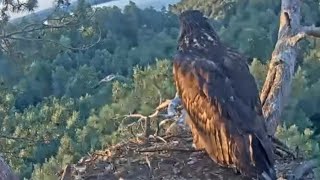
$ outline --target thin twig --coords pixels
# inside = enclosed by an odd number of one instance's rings
[[[170,100],[166,100],[166,101],[162,103],[157,107],[155,112],[150,115],[146,116],[141,114],[131,114],[123,116],[126,117],[123,119],[130,118],[139,118],[139,120],[128,125],[127,127],[130,127],[138,123],[141,123],[142,119],[143,120],[145,121],[144,128],[142,125],[142,129],[143,127],[145,133],[145,137],[149,137],[151,128],[150,129],[151,123],[151,118],[153,118],[161,116],[159,113],[160,113],[160,110],[166,107],[167,107],[170,102]]]
[[[159,105],[156,109],[156,110],[160,110],[159,111],[165,108],[167,108],[171,101],[171,100],[168,99],[166,100]]]
[[[167,143],[167,141],[163,138],[159,136],[152,136],[152,137],[161,141],[165,143]]]
[[[184,148],[180,148],[164,147],[154,147],[150,148],[144,148],[136,150],[136,151],[141,153],[150,152],[168,151],[172,151],[187,152],[195,152],[204,151],[202,150],[192,149]]]
[[[129,127],[129,130],[131,134],[135,139],[136,137],[136,136],[134,132],[133,131],[132,127],[133,126]]]
[[[149,169],[149,176],[151,179],[153,172],[153,168],[152,168],[150,160],[149,161],[148,156],[146,156],[146,161],[148,165]]]

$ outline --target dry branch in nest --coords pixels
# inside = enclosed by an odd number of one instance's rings
[[[144,124],[142,129],[144,130],[144,137],[147,138],[151,135],[152,135],[151,121],[154,119],[156,119],[156,128],[154,136],[159,139],[158,134],[160,130],[159,123],[161,123],[157,120],[160,118],[162,119],[167,118],[172,118],[178,115],[180,113],[175,110],[177,108],[176,105],[170,108],[174,109],[170,111],[169,110],[167,111],[171,113],[160,113],[164,110],[168,109],[168,107],[172,106],[172,104],[173,100],[170,100],[168,99],[163,102],[160,102],[160,103],[153,113],[149,115],[135,114],[133,114],[125,115],[125,119],[128,118],[138,118],[138,120],[126,126],[127,129],[128,127],[131,132],[132,130],[132,126],[134,126],[138,124],[141,125],[142,121],[144,121]],[[134,136],[135,136],[134,133],[130,133]]]
[[[60,174],[60,179],[68,179],[65,177],[71,177],[71,179],[80,178],[89,180],[98,179],[108,179],[113,180],[124,179],[128,180],[143,179],[170,179],[174,180],[199,179],[226,179],[243,180],[244,178],[229,168],[223,168],[213,162],[203,150],[196,150],[192,145],[192,139],[191,132],[185,131],[185,134],[172,134],[174,135],[160,134],[157,136],[149,134],[145,139],[144,143],[138,143],[134,140],[124,138],[123,142],[109,148],[103,151],[96,152],[88,156],[83,158],[77,163],[66,167]],[[166,100],[157,107],[154,113],[150,115],[132,114],[125,117],[138,118],[141,120],[149,120],[154,118],[165,119],[169,117],[174,118],[173,123],[179,119],[180,112],[175,110],[178,104],[171,105],[172,100]],[[302,162],[298,159],[292,159],[290,152],[287,148],[282,146],[281,143],[274,139],[275,143],[279,146],[282,151],[287,153],[277,157],[276,164],[276,169],[279,177],[286,178],[293,176],[291,170]],[[313,179],[313,173],[302,176],[304,180],[309,180]],[[170,115],[160,112],[169,108],[173,108]],[[143,135],[148,128],[145,126]],[[150,125],[145,122],[144,125]],[[155,127],[148,127],[151,129]]]
[[[68,166],[65,171],[60,173],[60,178],[67,177],[76,178],[89,180],[102,179],[116,180],[121,179],[131,180],[142,179],[151,179],[158,180],[162,179],[175,180],[213,179],[223,179],[244,180],[245,178],[236,173],[231,168],[224,168],[214,163],[204,151],[194,149],[190,140],[192,137],[190,133],[184,137],[168,136],[161,136],[166,142],[156,139],[149,139],[148,143],[141,143],[141,144],[126,140],[105,150],[96,152],[86,157],[81,159],[78,163]],[[289,157],[279,157],[276,161],[276,170],[280,178],[286,179],[292,175],[291,170],[300,164],[300,160],[293,160]],[[303,176],[303,180],[310,180],[314,178],[311,174],[307,176]]]

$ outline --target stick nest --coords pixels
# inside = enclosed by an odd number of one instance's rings
[[[60,172],[60,179],[76,179],[95,180],[100,179],[117,180],[121,179],[128,180],[144,180],[151,179],[158,180],[162,179],[171,180],[198,180],[207,179],[241,180],[246,179],[240,175],[235,173],[232,169],[220,167],[213,162],[205,152],[199,150],[195,150],[192,146],[192,140],[190,132],[182,135],[165,135],[161,137],[157,136],[151,136],[148,138],[135,138],[118,144],[102,151],[98,151],[91,155],[82,158],[78,163],[66,166],[66,168]],[[277,156],[276,165],[275,165],[278,177],[278,179],[288,179],[292,174],[292,170],[304,160],[298,158],[294,159],[289,156],[283,157]],[[310,174],[302,178],[308,180],[314,179],[314,175]]]

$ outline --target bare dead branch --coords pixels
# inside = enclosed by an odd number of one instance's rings
[[[152,118],[157,117],[159,115],[160,111],[161,110],[167,108],[171,101],[172,100],[167,100],[163,102],[157,107],[156,108],[155,112],[154,112],[151,114],[147,116],[140,114],[133,114],[125,115],[125,118],[139,118],[146,119],[147,117]]]
[[[165,139],[159,136],[153,135],[151,135],[151,137],[161,141],[165,143],[165,144],[168,143]]]
[[[151,176],[152,178],[153,168],[149,159],[148,156],[145,156],[146,161],[149,168],[149,176],[151,179]]]
[[[289,45],[294,46],[301,40],[309,36],[312,37],[320,38],[320,27],[310,26],[305,26],[301,27],[301,28],[300,32],[295,35],[292,37],[288,39],[288,41]]]
[[[320,27],[310,26],[304,26],[301,31],[305,33],[306,35],[314,37],[320,38]]]
[[[125,126],[127,128],[131,128],[139,123],[141,123],[142,120],[144,120],[144,118],[140,118],[135,122],[131,123]],[[128,116],[124,118],[122,122],[123,122],[127,117],[132,117],[130,115],[126,115]],[[122,125],[123,123],[120,124]],[[133,118],[135,118],[134,116]]]
[[[139,114],[132,114],[128,115],[125,115],[126,118],[144,118],[142,119],[146,118],[146,116]]]
[[[295,46],[300,40],[304,39],[307,35],[305,32],[300,32],[294,36],[290,38],[288,38],[288,44],[291,46]]]
[[[166,117],[170,116],[167,114],[160,114],[160,111],[168,107],[172,102],[172,100],[168,100],[167,98],[167,100],[159,104],[159,105],[153,113],[149,115],[135,114],[131,114],[123,116],[126,117],[121,121],[123,122],[125,119],[130,118],[139,118],[138,121],[132,123],[124,127],[127,129],[127,128],[131,128],[144,120],[144,126],[142,126],[143,131],[144,129],[145,138],[148,138],[151,134],[151,119],[155,118]],[[159,121],[157,121],[157,128],[155,132],[156,134],[159,133]],[[172,115],[169,117],[173,117],[176,114]],[[124,123],[120,123],[122,124]],[[132,129],[131,130],[132,132]]]
[[[287,102],[287,100],[291,90],[291,85],[294,74],[295,65],[299,49],[297,43],[301,40],[308,36],[320,37],[320,29],[314,26],[308,27],[304,27],[300,25],[301,13],[300,9],[301,7],[301,0],[282,0],[281,2],[280,23],[278,35],[278,39],[273,52],[272,55],[267,76],[260,95],[260,99],[262,104],[263,112],[267,125],[269,135],[274,136],[278,125],[280,124],[280,116]]]
[[[301,1],[299,0],[282,0],[281,8],[280,23],[277,43],[273,52],[266,80],[261,92],[260,98],[262,103],[264,116],[266,120],[269,135],[274,136],[276,129],[280,122],[280,116],[289,96],[291,84],[294,74],[294,70],[298,52],[298,47],[297,43],[301,40],[309,36],[312,37],[320,37],[320,28],[313,26],[301,26],[300,23],[301,13],[300,15]],[[308,173],[320,163],[315,160],[311,160],[298,167],[295,171],[292,180],[301,179],[304,174]],[[278,148],[282,146],[278,143],[274,141],[275,146]],[[286,151],[288,149],[283,147],[282,150]],[[286,153],[293,154],[290,150]]]
[[[171,101],[171,100],[168,99],[166,100],[159,105],[159,106],[155,109],[159,111],[163,109],[167,108]]]

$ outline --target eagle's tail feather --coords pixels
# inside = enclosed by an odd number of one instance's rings
[[[260,180],[275,180],[277,179],[273,164],[270,160],[268,156],[268,151],[272,150],[272,148],[268,149],[265,148],[263,144],[257,136],[253,134],[250,134],[246,137],[236,138],[235,141],[236,148],[234,152],[234,157],[236,158],[235,162],[237,166],[241,173],[247,176],[254,177]]]
[[[195,125],[190,118],[190,116],[188,115],[186,115],[186,122],[188,123],[192,133],[193,139],[193,144],[194,148],[198,150],[205,149],[205,144],[199,134]]]
[[[273,164],[272,159],[270,159],[270,153],[272,153],[272,147],[268,143],[266,139],[261,140],[255,133],[241,134],[234,134],[230,137],[226,131],[226,129],[222,127],[220,128],[214,128],[210,131],[206,133],[203,131],[198,131],[196,126],[190,118],[191,117],[187,116],[187,121],[189,125],[192,132],[193,138],[193,142],[196,149],[200,149],[204,148],[213,161],[222,166],[229,166],[233,167],[234,165],[236,170],[240,171],[240,173],[246,176],[263,180],[276,180],[276,175]]]

